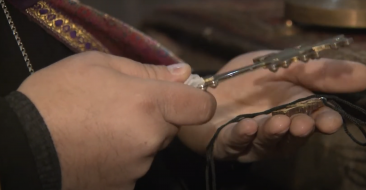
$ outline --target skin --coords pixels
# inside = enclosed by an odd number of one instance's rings
[[[127,59],[94,52],[88,52],[69,57],[37,72],[25,80],[18,90],[27,96],[36,106],[48,127],[58,154],[62,173],[62,190],[85,189],[92,190],[106,189],[111,190],[116,189],[133,190],[136,181],[148,171],[156,153],[168,145],[181,126],[203,124],[212,118],[216,105],[214,98],[208,93],[195,89],[183,84],[190,74],[191,70],[189,66],[171,67],[146,65]]]
[[[209,89],[209,93],[182,84],[188,77],[191,71],[188,65],[175,69],[175,74],[170,73],[168,67],[139,64],[131,60],[94,52],[88,52],[67,58],[37,72],[24,81],[18,90],[28,96],[40,111],[51,133],[61,164],[63,189],[133,189],[137,179],[143,176],[148,170],[156,153],[167,146],[176,133],[187,146],[202,154],[216,129],[237,115],[262,111],[312,94],[311,91],[335,92],[353,92],[363,90],[366,86],[365,79],[366,67],[358,63],[323,59],[305,64],[294,64],[288,69],[283,69],[276,73],[271,73],[267,70],[260,70],[225,81],[215,89]],[[217,159],[233,159],[242,162],[251,162],[289,154],[302,146],[314,131],[330,135],[339,129],[341,122],[339,114],[327,108],[322,108],[310,116],[299,114],[292,117],[263,115],[252,119],[246,119],[225,128],[217,140],[214,153]],[[223,72],[250,64],[253,58],[270,52],[254,52],[235,58],[219,71]]]
[[[198,127],[183,128],[179,133],[179,137],[187,146],[199,153],[203,154],[207,145],[217,128],[236,116],[242,114],[260,112],[313,94],[312,91],[317,91],[333,93],[344,93],[360,91],[366,89],[366,66],[362,64],[348,61],[321,59],[303,63],[294,63],[287,69],[281,69],[276,73],[272,73],[266,69],[262,69],[233,78],[223,82],[215,89],[207,90],[213,94],[217,101],[217,108],[214,118],[207,123]],[[214,154],[216,159],[229,160],[237,160],[241,162],[252,162],[290,154],[299,149],[315,131],[325,134],[332,134],[340,128],[342,123],[341,116],[336,112],[327,107],[323,107],[311,115],[299,114],[289,117],[282,115],[275,116],[267,115],[261,115],[254,118],[245,119],[240,122],[228,126],[222,130],[215,144]],[[253,58],[272,52],[273,51],[261,51],[246,54],[235,58],[222,68],[219,73],[239,68],[251,64]]]

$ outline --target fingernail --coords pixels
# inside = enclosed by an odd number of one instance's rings
[[[184,74],[187,70],[185,69],[189,68],[189,65],[184,63],[179,63],[175,64],[167,66],[168,71],[169,70],[171,74],[175,75],[179,75]]]

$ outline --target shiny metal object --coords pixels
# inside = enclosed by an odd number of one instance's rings
[[[297,104],[290,105],[283,109],[272,112],[272,116],[277,115],[285,115],[289,117],[290,117],[296,114],[305,114],[310,115],[315,111],[319,109],[324,106],[323,101],[322,102],[321,98],[315,98],[313,99],[312,99],[296,103]]]
[[[288,68],[291,63],[299,61],[306,62],[312,59],[320,59],[320,52],[325,50],[336,49],[350,45],[353,40],[352,38],[347,38],[343,35],[340,35],[333,38],[322,41],[314,44],[308,45],[302,45],[292,48],[286,49],[277,53],[274,53],[253,59],[253,63],[252,65],[241,68],[228,72],[204,78],[204,84],[200,85],[201,89],[205,90],[209,87],[215,88],[220,82],[233,77],[261,68],[269,69],[270,71],[275,72],[280,68]]]
[[[284,10],[286,18],[296,22],[311,25],[315,25],[328,27],[349,28],[366,28],[366,0],[285,0],[285,10]]]
[[[28,54],[27,54],[22,42],[19,36],[13,21],[11,16],[4,1],[5,0],[0,0],[0,4],[4,12],[11,29],[21,52],[25,62],[30,74],[33,74],[34,72],[33,66],[32,65],[28,57]]]
[[[208,88],[206,87],[216,87],[219,83],[219,81],[222,81],[236,76],[241,74],[255,70],[255,69],[265,67],[261,64],[254,64],[252,65],[228,72],[221,74],[216,75],[204,78],[204,84],[199,87],[204,90]]]

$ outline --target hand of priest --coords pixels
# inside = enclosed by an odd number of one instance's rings
[[[181,126],[194,125],[205,123],[213,116],[216,104],[215,100],[210,94],[183,84],[191,72],[190,66],[183,64],[173,65],[168,67],[141,64],[128,59],[94,52],[88,52],[69,57],[35,73],[25,80],[18,90],[27,96],[35,105],[41,114],[51,134],[61,165],[63,189],[133,189],[135,182],[147,172],[157,152],[167,146]]]

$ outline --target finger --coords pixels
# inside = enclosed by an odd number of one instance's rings
[[[356,62],[342,60],[338,60],[322,58],[318,60],[311,60],[307,63],[299,62],[292,63],[288,69],[280,69],[276,74],[268,73],[268,75],[272,75],[278,77],[279,79],[283,79],[305,87],[311,90],[333,93],[342,93],[362,91],[362,90],[366,89],[366,82],[365,84],[366,76],[364,74],[366,71],[366,65]],[[267,50],[265,51],[258,51],[245,54],[238,57],[230,61],[230,66],[235,66],[240,67],[252,64],[252,59],[265,55],[278,52],[273,50]],[[230,68],[224,68],[220,71],[223,72],[230,70]]]
[[[195,125],[202,124],[206,122],[212,118],[215,112],[216,106],[216,101],[214,97],[210,94],[204,91],[194,88],[188,86],[183,84],[179,84],[164,82],[155,82],[155,85],[151,85],[149,86],[151,94],[155,99],[158,107],[163,116],[166,121],[179,126],[184,125]]]
[[[342,93],[362,91],[362,90],[366,89],[366,83],[364,82],[366,79],[366,66],[360,63],[349,61],[326,59],[320,59],[318,60],[313,60],[306,63],[295,63],[287,70],[281,70],[279,73],[283,78],[296,84],[301,85],[311,90],[315,91],[319,91],[333,93]]]
[[[290,134],[296,137],[302,138],[307,136],[311,134],[310,133],[314,131],[315,127],[315,121],[309,116],[305,114],[298,114],[291,117]]]
[[[312,116],[315,120],[315,124],[318,130],[319,131],[326,134],[332,134],[334,133],[342,126],[343,122],[341,115],[337,112],[327,107],[323,107],[321,108],[312,114]]]
[[[246,151],[249,145],[251,145],[251,144],[255,137],[258,129],[258,125],[256,121],[252,119],[247,118],[249,119],[244,119],[237,123],[233,124],[229,126],[225,129],[224,130],[221,137],[221,142],[222,148],[225,154],[218,154],[220,155],[224,155],[235,156]]]
[[[168,81],[177,82],[184,82],[187,80],[191,73],[191,68],[188,64],[182,63],[177,63],[179,64],[175,64],[167,66],[160,66],[148,64],[140,64],[141,70],[145,72],[140,73],[141,77],[146,77],[152,79],[164,80]]]
[[[291,153],[292,153],[305,144],[307,140],[312,133],[315,129],[315,121],[309,116],[305,114],[298,114],[291,117],[291,121],[289,133],[286,134],[286,135],[282,140],[279,145],[280,150],[279,154],[284,154],[281,156],[285,156]]]
[[[283,137],[289,129],[290,125],[290,118],[284,115],[276,115],[266,120],[266,118],[261,118],[258,120],[259,126],[257,137],[253,142],[253,146],[254,146],[258,154],[271,154],[278,143]]]
[[[160,65],[144,64],[122,57],[112,56],[109,62],[109,66],[118,71],[125,74],[142,78],[146,78],[151,79],[168,81],[177,82],[183,82],[190,76],[191,72],[191,68],[188,64],[182,63],[173,64],[168,66]]]

